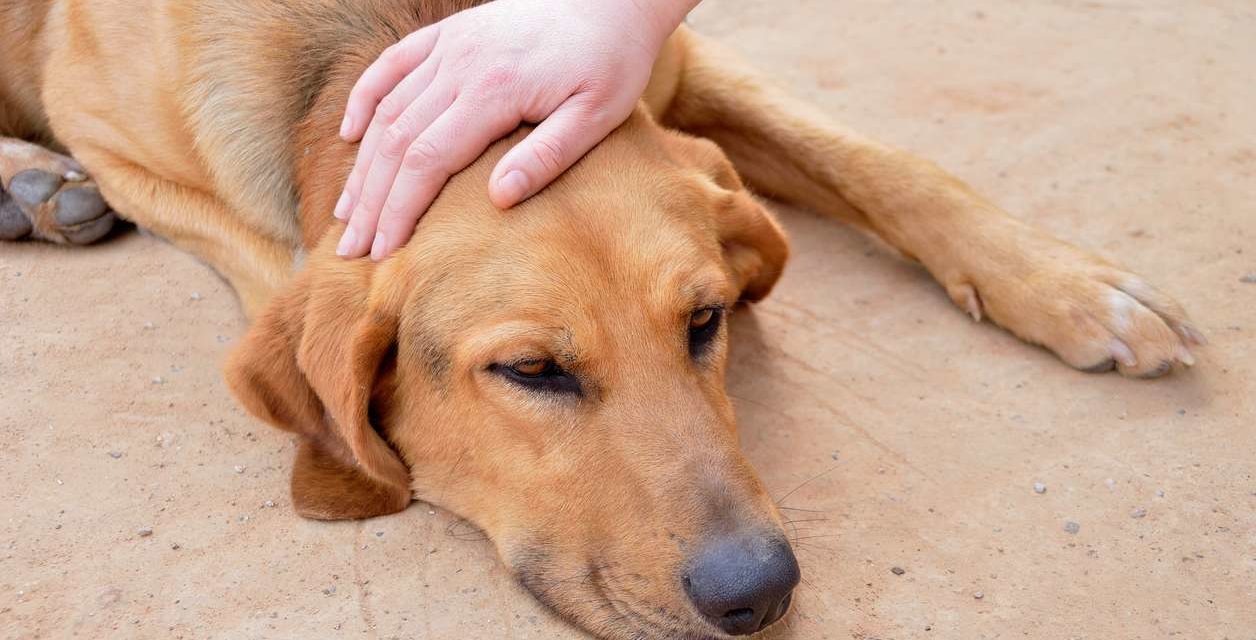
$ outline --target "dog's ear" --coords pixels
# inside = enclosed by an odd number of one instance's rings
[[[715,222],[725,259],[739,289],[741,300],[757,301],[767,296],[781,275],[789,254],[789,246],[785,234],[773,216],[746,188],[731,162],[720,147],[710,140],[685,137],[680,148],[685,160],[700,170],[710,181],[710,195],[715,205]]]
[[[726,262],[741,292],[740,299],[753,302],[760,300],[768,295],[781,275],[789,254],[788,242],[784,233],[773,216],[746,189],[737,189],[721,207],[718,220],[720,238]]]
[[[307,268],[285,293],[273,300],[229,359],[226,369],[228,383],[247,410],[273,426],[302,435],[292,475],[292,497],[295,510],[302,516],[318,519],[364,518],[402,511],[411,501],[409,472],[403,462],[370,423],[369,402],[382,363],[394,346],[399,316],[384,303],[370,301],[370,264],[344,264],[325,269]]]

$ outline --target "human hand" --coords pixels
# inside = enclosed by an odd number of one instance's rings
[[[499,162],[490,176],[489,193],[492,203],[503,210],[523,201],[550,183],[627,118],[643,92],[661,45],[698,0],[546,0],[497,0],[453,15],[415,32],[388,49],[365,72],[352,90],[340,134],[347,141],[361,140],[356,161],[334,215],[349,222],[336,253],[353,259],[369,253],[378,261],[409,240],[416,224],[450,176],[474,162],[491,143],[526,122],[540,124]]]

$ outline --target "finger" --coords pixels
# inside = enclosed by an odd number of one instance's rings
[[[415,139],[454,102],[454,90],[447,86],[433,86],[423,93],[381,136],[365,177],[360,195],[352,209],[349,225],[338,246],[337,253],[345,257],[355,258],[366,254],[374,241],[379,217],[406,152]]]
[[[599,142],[624,120],[601,116],[588,96],[573,96],[561,105],[521,142],[508,152],[495,168],[490,178],[490,199],[496,207],[506,209],[530,197],[554,180]]]
[[[379,103],[368,129],[358,150],[354,166],[346,182],[345,188],[337,202],[334,212],[336,218],[346,220],[355,205],[381,137],[385,132],[397,119],[422,93],[430,84],[438,71],[440,63],[437,57],[429,57],[412,73],[408,75]]]
[[[341,137],[350,142],[358,140],[370,121],[376,106],[403,78],[422,63],[433,51],[439,35],[439,25],[435,24],[412,33],[388,48],[375,60],[359,78],[350,93],[340,131]]]
[[[383,259],[409,240],[417,223],[450,177],[473,162],[497,139],[515,129],[519,124],[518,117],[501,108],[485,113],[482,101],[462,97],[425,130],[407,150],[379,220],[378,231],[371,250],[372,260]]]

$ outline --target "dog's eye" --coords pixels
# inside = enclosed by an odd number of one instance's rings
[[[711,343],[718,334],[723,314],[723,310],[720,306],[702,308],[691,313],[689,324],[689,349],[691,357],[698,358],[704,355],[708,350]]]
[[[514,364],[510,367],[515,374],[524,377],[537,377],[543,375],[550,369],[556,366],[552,361],[546,360],[532,360]]]
[[[534,359],[516,362],[512,364],[494,364],[489,369],[512,382],[529,390],[542,392],[579,394],[581,389],[578,379],[561,368],[552,359]]]

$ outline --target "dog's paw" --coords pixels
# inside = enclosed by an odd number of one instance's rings
[[[984,314],[1022,339],[1047,347],[1072,367],[1089,372],[1105,372],[1114,368],[1127,377],[1154,378],[1170,372],[1176,363],[1191,367],[1195,361],[1190,347],[1204,345],[1206,340],[1176,301],[1131,273],[1072,246],[1053,242],[1021,244],[1026,253],[1012,256],[1010,268],[987,271],[997,274],[949,283],[946,288],[954,301],[977,320]]]
[[[0,153],[7,153],[0,161],[0,240],[39,239],[57,243],[83,245],[97,241],[109,232],[117,220],[96,186],[77,163],[67,157],[31,144],[6,142]]]

